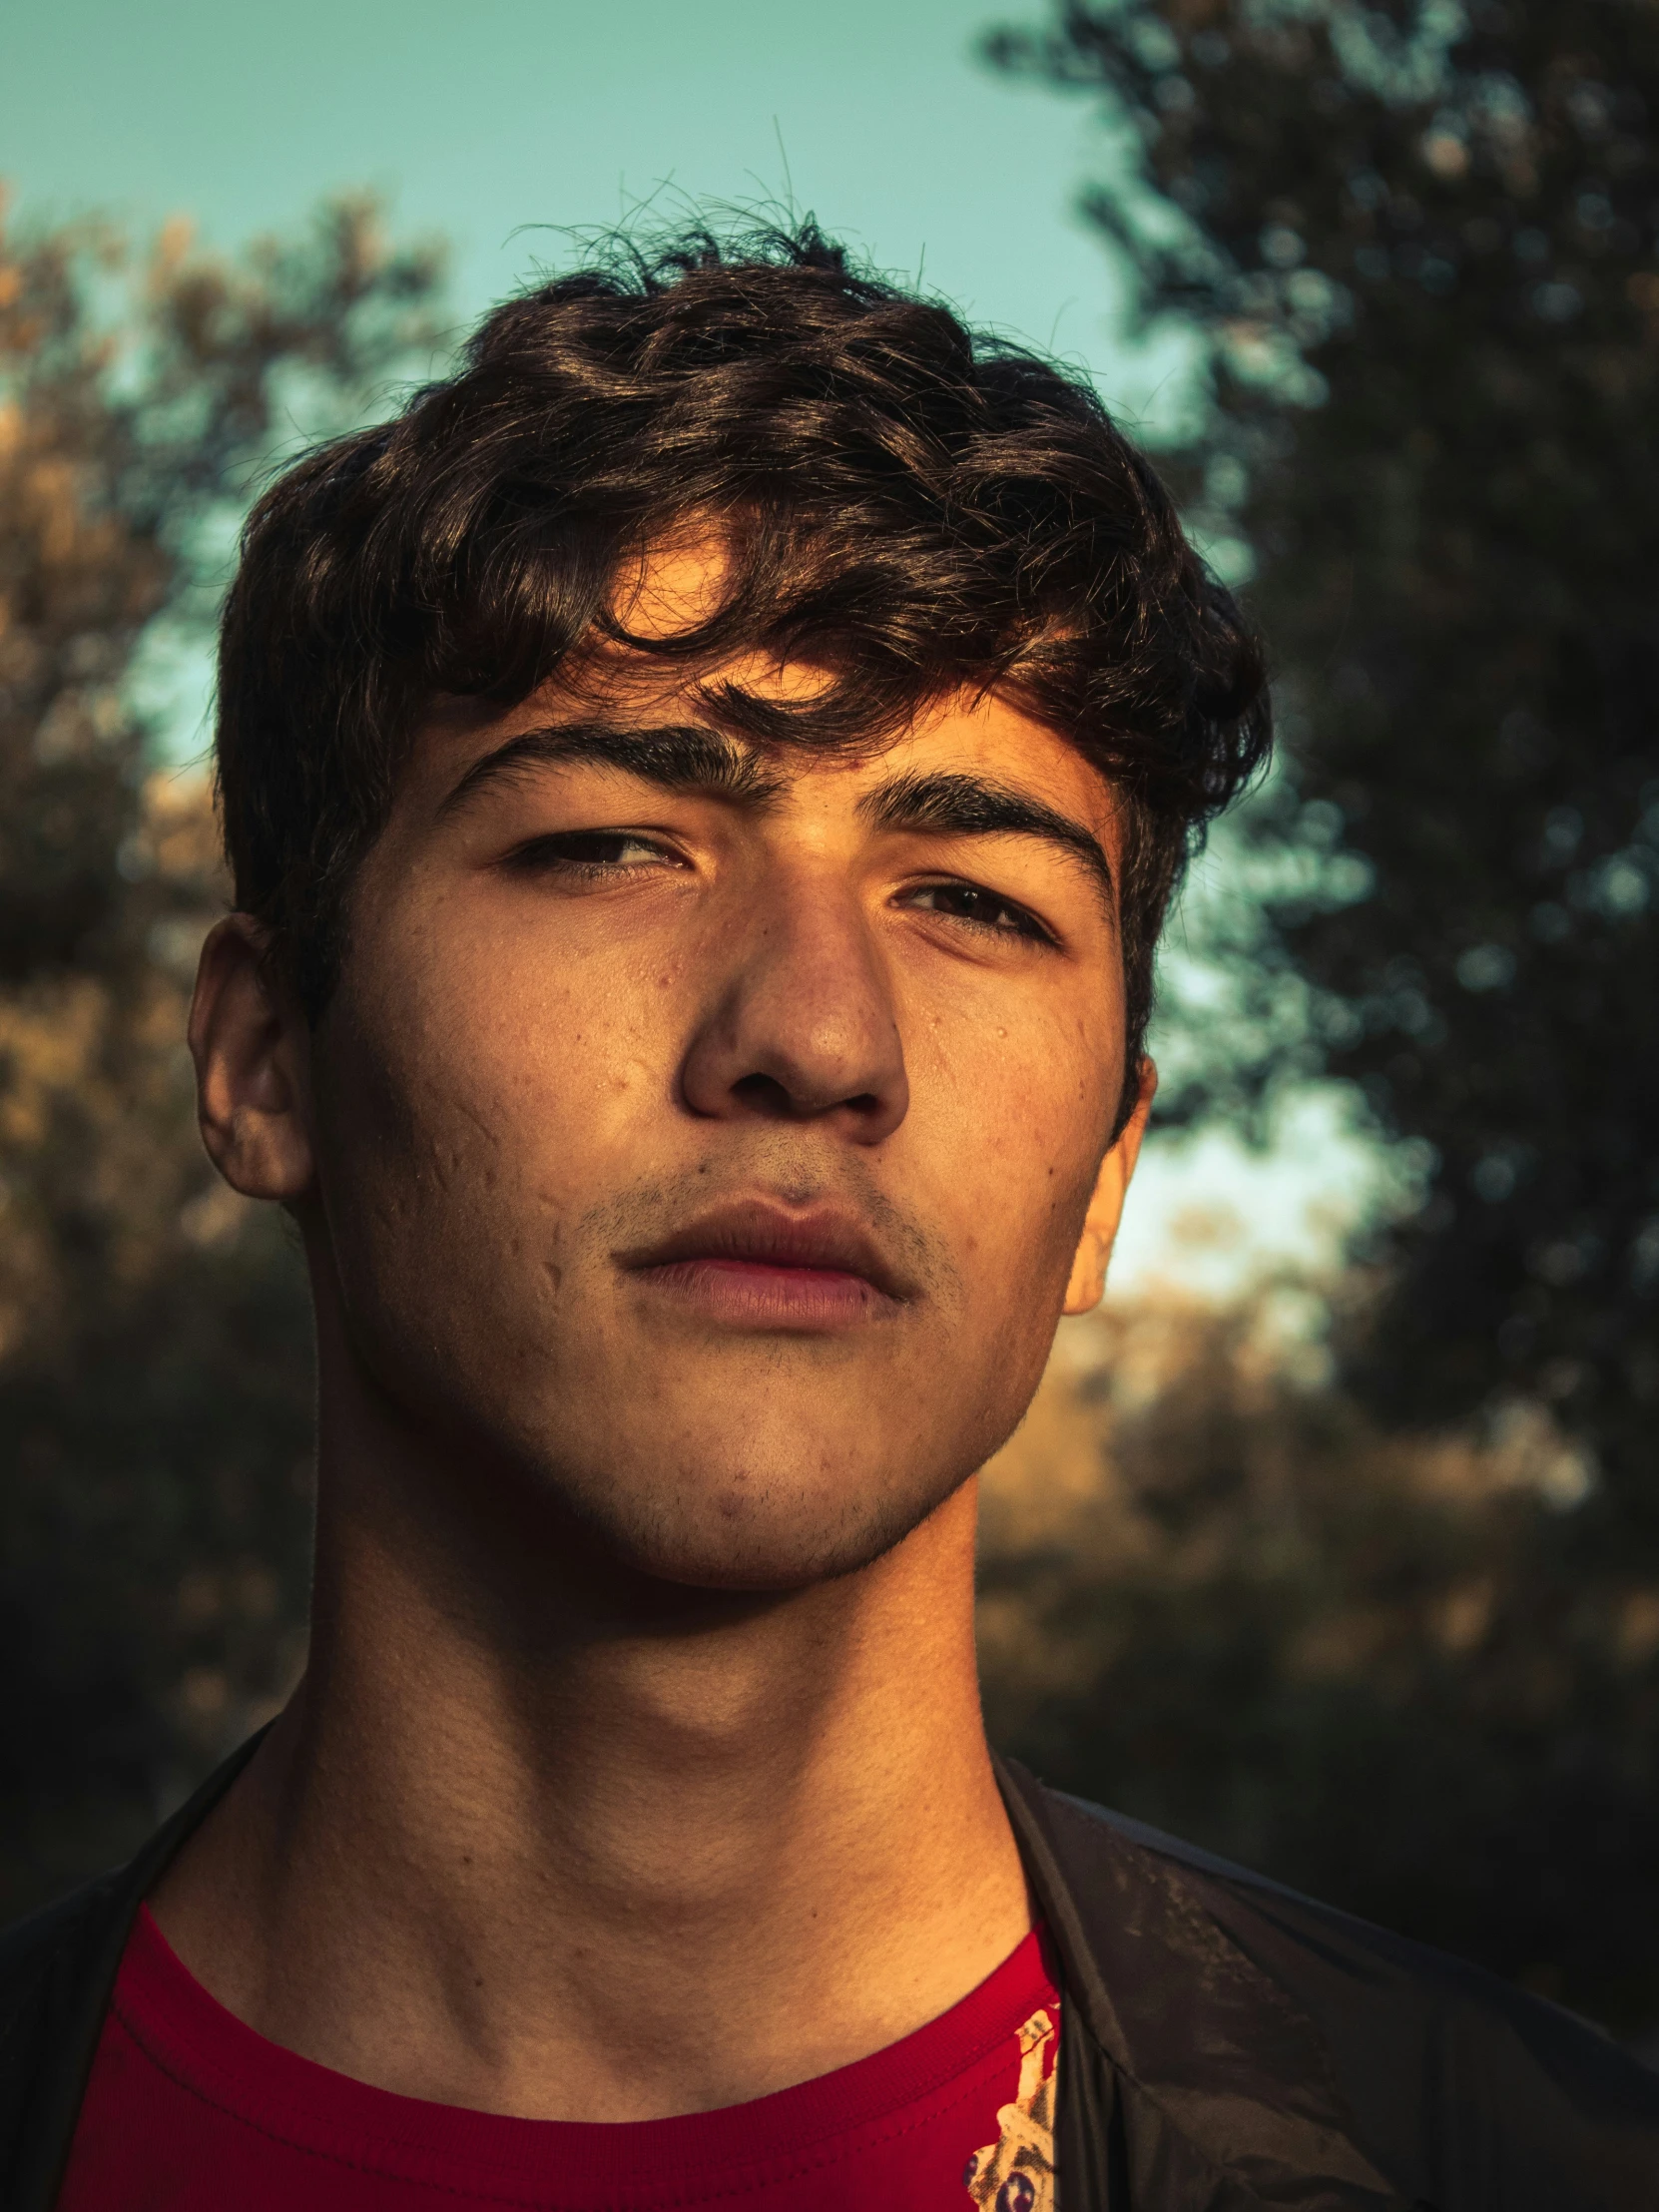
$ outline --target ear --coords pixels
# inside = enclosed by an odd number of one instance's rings
[[[189,1025],[189,1043],[196,1069],[199,1122],[206,1148],[225,1181],[245,1196],[278,1201],[299,1198],[310,1188],[314,1171],[309,1115],[309,1036],[301,1011],[271,970],[269,932],[249,915],[236,912],[214,926],[203,947]]]
[[[1139,1070],[1137,1103],[1131,1117],[1103,1159],[1072,1268],[1062,1312],[1069,1317],[1093,1310],[1103,1295],[1108,1264],[1157,1086],[1157,1073],[1152,1060],[1143,1057]]]

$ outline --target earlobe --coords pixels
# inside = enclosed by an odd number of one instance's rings
[[[1131,1117],[1103,1159],[1074,1260],[1062,1312],[1067,1316],[1082,1315],[1098,1305],[1104,1291],[1106,1275],[1124,1204],[1157,1088],[1157,1070],[1149,1057],[1141,1059],[1137,1102]]]
[[[268,932],[248,914],[235,913],[214,926],[203,947],[189,1025],[189,1040],[197,1077],[199,1123],[208,1153],[229,1185],[246,1196],[278,1201],[299,1198],[309,1187],[314,1173],[308,1110],[308,1038],[302,1016],[270,974]]]

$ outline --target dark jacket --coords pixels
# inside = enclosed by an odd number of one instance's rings
[[[1058,1948],[1064,1992],[1056,2150],[1062,2212],[1247,2212],[1260,2206],[1338,2212],[1655,2212],[1659,2205],[1659,2078],[1579,2020],[1476,1969],[1321,1906],[1116,1815],[1045,1789],[1015,1765],[998,1772],[1032,1889]],[[252,1753],[244,1746],[132,1862],[0,1936],[0,2209],[50,2212],[125,1941],[141,1899]]]

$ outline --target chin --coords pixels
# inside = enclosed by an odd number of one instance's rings
[[[866,1568],[896,1547],[958,1488],[971,1467],[895,1486],[887,1469],[834,1494],[765,1477],[714,1477],[703,1483],[683,1477],[673,1493],[627,1498],[611,1487],[596,1511],[593,1501],[578,1509],[592,1540],[618,1564],[657,1580],[687,1588],[781,1594],[832,1581]]]

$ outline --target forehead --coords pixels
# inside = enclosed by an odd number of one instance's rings
[[[770,705],[807,707],[835,688],[836,674],[820,663],[741,650],[717,659],[678,663],[596,637],[570,657],[556,676],[509,710],[464,700],[444,703],[428,718],[417,749],[421,767],[440,779],[460,776],[491,749],[523,733],[602,716],[608,723],[643,729],[670,722],[722,728],[718,700],[729,688]],[[1112,848],[1119,842],[1119,797],[1099,770],[1073,745],[1001,693],[959,692],[924,702],[902,729],[875,736],[867,747],[791,744],[767,747],[769,774],[826,798],[837,791],[851,805],[870,783],[901,770],[945,768],[1016,782],[1047,804],[1079,817]],[[650,547],[614,581],[611,606],[617,626],[630,637],[654,641],[683,637],[719,613],[735,576],[731,541],[718,528],[692,517],[678,536]]]

